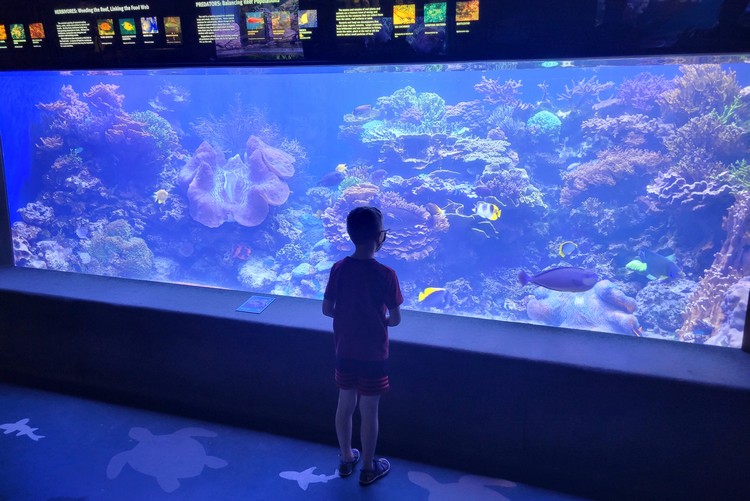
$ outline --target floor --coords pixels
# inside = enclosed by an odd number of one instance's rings
[[[31,500],[65,501],[122,500],[372,500],[487,501],[514,500],[557,501],[579,499],[502,479],[482,477],[389,457],[393,469],[388,476],[367,487],[358,485],[358,473],[342,480],[336,474],[338,451],[334,444],[328,446],[237,428],[5,384],[0,384],[0,501]]]

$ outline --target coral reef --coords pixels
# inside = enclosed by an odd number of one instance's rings
[[[614,82],[600,83],[596,76],[593,76],[587,80],[583,79],[577,82],[574,81],[571,86],[565,85],[565,91],[558,95],[558,100],[566,102],[569,109],[581,111],[592,109],[595,104],[601,102],[599,96],[602,92],[610,89],[614,87]]]
[[[448,124],[458,128],[464,127],[473,132],[477,132],[483,129],[486,116],[483,106],[479,100],[468,101],[460,102],[455,105],[446,105],[445,119]]]
[[[599,142],[604,142],[606,147],[613,144],[620,144],[630,147],[639,147],[645,144],[660,144],[663,138],[671,133],[671,127],[656,119],[652,119],[645,115],[625,113],[614,117],[608,116],[604,118],[596,117],[584,120],[581,127],[586,137],[593,137]]]
[[[191,96],[190,91],[180,86],[166,83],[161,86],[156,97],[149,101],[149,105],[156,111],[160,113],[169,112],[174,112],[183,109],[189,105]]]
[[[608,280],[600,280],[591,290],[581,293],[560,292],[538,287],[534,290],[534,296],[527,302],[527,314],[531,320],[549,325],[563,327],[594,330],[632,335],[636,335],[639,331],[640,325],[637,318],[633,314],[636,309],[636,301],[627,296]]]
[[[536,206],[547,210],[547,206],[544,202],[543,196],[540,190],[532,184],[526,170],[518,167],[511,167],[501,170],[486,170],[479,178],[475,191],[486,197],[491,195],[505,204],[518,208],[523,206],[532,208]]]
[[[731,71],[724,72],[719,64],[697,64],[693,65],[683,65],[678,68],[681,74],[672,80],[673,88],[662,93],[658,100],[666,114],[673,116],[677,120],[683,122],[692,117],[705,114],[714,111],[719,111],[732,104],[740,91],[735,72]]]
[[[25,222],[31,225],[44,226],[48,225],[55,217],[54,211],[52,207],[48,206],[41,202],[31,202],[22,208],[18,210]]]
[[[206,142],[202,143],[180,173],[180,179],[183,184],[188,183],[187,195],[190,203],[190,214],[193,219],[209,227],[215,228],[227,221],[234,221],[244,226],[256,226],[262,223],[269,213],[269,205],[278,206],[285,203],[289,195],[288,185],[283,181],[294,174],[294,157],[276,148],[269,146],[255,136],[251,136],[247,141],[246,164],[236,155],[225,162],[222,152],[215,149]]]
[[[146,243],[142,238],[133,235],[133,229],[127,221],[120,219],[107,224],[102,231],[93,235],[90,241],[86,242],[83,247],[91,257],[91,262],[85,267],[85,271],[102,275],[135,278],[147,278],[152,270],[154,259],[154,255]]]
[[[722,225],[726,235],[720,251],[715,254],[713,263],[700,280],[697,288],[689,301],[684,322],[678,333],[683,340],[690,341],[694,339],[692,333],[696,327],[704,324],[713,325],[721,325],[725,315],[721,301],[729,289],[745,276],[750,275],[750,193],[743,192],[738,194],[735,202],[729,209]]]
[[[491,104],[500,104],[506,106],[516,106],[520,104],[520,90],[523,83],[519,80],[514,80],[510,79],[502,83],[497,79],[490,79],[483,76],[481,82],[474,85],[474,90],[483,95],[484,101]]]
[[[648,185],[647,192],[649,196],[655,202],[649,207],[652,212],[660,212],[666,209],[679,209],[693,211],[698,211],[710,208],[717,208],[723,211],[731,205],[734,199],[732,186],[716,178],[689,183],[682,177],[673,172],[669,171],[663,174],[658,175],[654,181]]]
[[[561,129],[562,123],[558,117],[549,111],[543,110],[534,114],[527,120],[526,127],[527,131],[534,137],[551,141],[556,141],[559,135]]]
[[[662,76],[649,73],[640,73],[633,78],[626,79],[619,85],[615,93],[615,96],[621,104],[631,107],[639,112],[650,113],[658,110],[659,104],[659,96],[672,88],[673,84]]]
[[[713,112],[691,118],[684,124],[663,140],[671,156],[680,158],[686,155],[701,156],[706,163],[717,160],[730,161],[740,158],[748,152],[748,140],[742,138],[749,135],[739,126],[729,123],[723,123],[717,113]]]
[[[448,222],[444,215],[431,213],[423,207],[406,201],[398,194],[387,191],[381,192],[377,186],[367,183],[362,183],[346,189],[339,200],[322,214],[321,218],[325,231],[325,237],[339,250],[349,250],[353,247],[346,236],[346,215],[355,207],[365,205],[373,205],[380,208],[384,216],[384,225],[390,229],[388,238],[381,249],[381,254],[408,261],[424,259],[434,252],[440,241],[439,234],[448,230]]]
[[[563,173],[564,185],[560,193],[560,203],[564,205],[570,205],[585,194],[609,189],[616,188],[618,192],[622,193],[626,183],[636,181],[640,178],[646,178],[660,169],[667,160],[664,155],[654,151],[632,148],[613,148],[597,153],[597,159],[581,164],[574,170]]]
[[[750,276],[745,276],[729,288],[724,296],[720,306],[723,317],[722,323],[718,325],[718,329],[715,329],[715,334],[708,339],[705,344],[737,348],[742,347],[748,303],[748,297],[750,293]]]
[[[251,257],[239,268],[238,278],[239,282],[245,287],[250,290],[260,292],[271,292],[279,277],[278,277],[274,260],[270,258],[261,258]]]
[[[216,146],[226,154],[232,155],[244,151],[247,138],[253,134],[265,143],[272,145],[279,143],[280,135],[277,127],[269,122],[266,112],[255,106],[246,105],[242,95],[238,93],[226,113],[218,116],[212,114],[198,119],[191,125],[195,132],[205,141]]]
[[[638,317],[646,330],[660,332],[672,336],[682,325],[684,312],[689,298],[697,286],[695,282],[685,279],[676,280],[655,280],[651,281],[637,293],[636,298]]]

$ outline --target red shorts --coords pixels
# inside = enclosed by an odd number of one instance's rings
[[[348,359],[336,358],[335,379],[338,388],[346,390],[356,389],[360,395],[371,396],[384,394],[390,389],[388,373],[387,360],[377,361],[363,361]]]

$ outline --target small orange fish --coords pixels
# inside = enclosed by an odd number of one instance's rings
[[[258,24],[263,22],[264,20],[263,18],[255,17],[248,17],[247,19],[247,23],[252,24]]]
[[[250,247],[242,244],[232,244],[232,257],[243,261],[248,259],[251,255],[252,251]]]
[[[100,25],[101,30],[104,31],[111,31],[112,29],[112,25],[107,22],[101,22]]]

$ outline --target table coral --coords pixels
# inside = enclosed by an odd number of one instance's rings
[[[635,335],[640,326],[638,320],[633,314],[637,308],[635,300],[627,296],[608,280],[600,280],[591,290],[581,293],[558,292],[539,287],[534,290],[534,297],[527,302],[527,314],[530,319],[547,325],[571,328],[602,331],[623,334]]]

